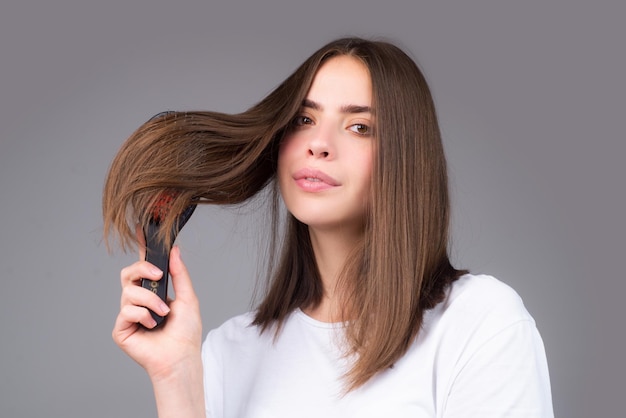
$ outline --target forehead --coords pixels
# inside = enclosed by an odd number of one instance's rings
[[[329,105],[349,105],[371,106],[372,94],[372,88],[370,75],[368,69],[363,62],[354,57],[343,55],[331,58],[327,61],[318,69],[308,93],[307,98],[316,102]]]

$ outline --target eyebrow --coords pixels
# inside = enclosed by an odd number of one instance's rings
[[[373,113],[373,109],[369,106],[365,106],[357,105],[348,104],[350,105],[345,105],[341,106],[340,111],[342,113],[350,114],[367,113]],[[302,107],[310,108],[314,110],[321,111],[323,110],[323,106],[320,104],[309,99],[304,99],[302,102]]]

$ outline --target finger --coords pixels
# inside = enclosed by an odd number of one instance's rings
[[[139,283],[140,279],[159,280],[163,277],[163,272],[158,268],[152,264],[146,261],[138,261],[129,266],[123,268],[120,273],[121,284],[123,288],[131,284],[136,285]]]
[[[170,253],[170,257],[169,266],[174,292],[177,298],[181,297],[187,299],[185,300],[195,299],[196,297],[188,271],[181,258],[180,253],[180,249],[178,246],[174,246]]]
[[[148,328],[152,328],[156,325],[156,321],[152,317],[148,309],[140,306],[127,305],[120,311],[120,315],[122,323],[131,324],[140,324]]]
[[[116,320],[112,335],[114,340],[119,344],[123,342],[126,338],[136,332],[138,328],[138,323],[149,329],[156,327],[156,322],[152,317],[148,309],[137,306],[127,305],[121,310]]]
[[[137,286],[127,286],[122,293],[121,304],[122,311],[127,306],[135,306],[148,308],[161,316],[166,316],[170,311],[169,306],[159,298],[156,294],[145,288]]]

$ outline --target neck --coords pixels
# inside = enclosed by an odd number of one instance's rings
[[[305,311],[308,315],[318,320],[326,322],[341,322],[341,309],[343,305],[341,295],[341,290],[338,286],[340,276],[348,258],[353,252],[361,237],[361,233],[347,233],[341,230],[321,230],[309,228],[311,240],[316,262],[324,290],[324,295],[319,305],[307,307]]]

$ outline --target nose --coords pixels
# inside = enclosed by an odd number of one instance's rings
[[[310,146],[308,152],[310,156],[326,159],[329,156],[329,152],[326,150],[324,150],[320,147]]]
[[[327,129],[317,129],[317,132],[311,136],[308,142],[308,154],[315,158],[328,159],[333,156],[332,143],[333,142],[332,133]]]

